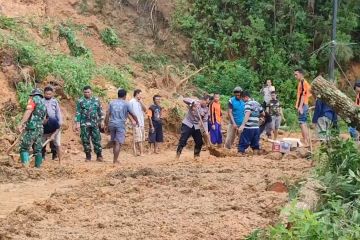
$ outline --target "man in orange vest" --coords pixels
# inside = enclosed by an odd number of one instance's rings
[[[304,75],[304,71],[301,69],[297,69],[294,71],[294,75],[298,82],[296,108],[298,112],[298,119],[300,126],[304,143],[306,145],[310,144],[309,143],[309,139],[307,123],[307,115],[309,107],[308,106],[309,97],[311,96],[311,87],[309,83],[305,80]]]

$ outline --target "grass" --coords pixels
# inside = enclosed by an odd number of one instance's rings
[[[5,16],[0,15],[0,28],[3,29],[9,29],[7,30],[15,29],[17,27],[17,23],[15,19],[13,18],[9,18]]]
[[[156,71],[160,70],[164,66],[169,64],[169,60],[166,56],[162,55],[156,55],[152,53],[143,51],[141,51],[136,53],[132,56],[132,57],[135,61],[142,64],[144,68],[145,71]]]
[[[120,88],[122,88],[128,90],[132,89],[132,85],[130,80],[130,74],[117,68],[111,65],[104,65],[97,70],[97,75],[103,76],[105,78],[113,83],[115,87]]]
[[[35,78],[36,82],[40,82],[46,77],[51,76],[62,81],[64,92],[71,97],[79,97],[82,93],[82,88],[86,85],[91,85],[91,80],[96,76],[102,76],[113,83],[117,87],[122,87],[126,89],[131,89],[131,75],[124,71],[110,65],[97,67],[88,49],[84,48],[80,48],[76,39],[74,31],[68,27],[61,26],[63,32],[63,36],[66,37],[69,45],[74,47],[71,55],[55,52],[50,52],[43,47],[38,45],[31,40],[21,35],[17,35],[15,31],[0,36],[0,48],[7,48],[14,51],[18,64],[22,66],[32,66],[36,73]],[[28,97],[27,92],[34,86],[23,85],[22,82],[18,87],[18,95],[21,105]],[[104,96],[104,90],[93,87],[100,96]]]
[[[110,28],[105,28],[105,29],[101,31],[100,36],[101,34],[101,40],[108,46],[113,48],[118,46],[120,43],[119,37],[118,36],[114,29]]]

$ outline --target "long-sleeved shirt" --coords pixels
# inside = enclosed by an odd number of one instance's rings
[[[63,121],[61,111],[58,100],[55,98],[48,99],[44,98],[44,102],[47,110],[47,114],[49,118],[55,119],[58,121],[59,125],[62,125]]]
[[[76,113],[75,122],[80,123],[81,126],[88,126],[95,127],[104,119],[104,115],[102,109],[101,104],[99,99],[95,97],[92,97],[88,99],[84,97],[82,97],[77,101],[76,108]]]
[[[191,128],[193,127],[196,129],[200,129],[201,125],[199,115],[201,116],[201,120],[203,121],[205,129],[207,127],[207,123],[209,116],[209,110],[207,106],[202,106],[195,100],[190,98],[186,98],[183,100],[188,106],[189,104],[189,109],[185,117],[182,122],[182,123]]]
[[[316,124],[319,118],[324,116],[331,120],[333,124],[336,124],[337,122],[337,116],[335,112],[325,103],[319,99],[316,100],[316,101],[314,113],[312,121],[315,125]]]

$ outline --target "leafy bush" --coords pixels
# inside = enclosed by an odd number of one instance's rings
[[[169,63],[169,61],[167,57],[163,55],[156,55],[152,53],[141,51],[136,53],[132,56],[132,57],[135,61],[141,63],[143,66],[145,71],[146,71],[158,70]]]
[[[117,47],[120,43],[120,41],[117,34],[116,33],[114,29],[110,28],[106,28],[99,34],[101,34],[101,38],[103,42],[107,45],[111,47]]]
[[[29,97],[30,94],[34,87],[34,85],[30,83],[21,82],[16,85],[16,91],[19,103],[22,110],[25,110],[26,108]]]
[[[119,88],[123,88],[127,90],[130,90],[132,86],[131,87],[131,83],[129,79],[129,74],[116,68],[116,67],[110,65],[107,65],[103,66],[97,70],[97,74],[102,76],[109,80],[113,83],[115,87]]]
[[[315,160],[318,162],[317,167],[316,176],[325,188],[322,198],[321,205],[317,212],[299,210],[295,209],[295,201],[290,209],[285,209],[289,214],[290,229],[282,224],[279,224],[266,230],[257,230],[249,235],[247,239],[268,239],[272,240],[305,239],[360,239],[360,216],[359,212],[360,206],[360,153],[358,148],[352,140],[343,140],[339,138],[334,138],[322,146],[315,156]]]
[[[15,19],[0,15],[0,29],[14,29],[17,25],[16,21],[15,20]]]
[[[65,26],[60,26],[59,29],[59,37],[62,37],[66,39],[67,43],[68,46],[72,55],[76,57],[86,55],[84,56],[89,56],[90,54],[90,50],[86,48],[83,44],[76,39],[74,31],[69,27]]]

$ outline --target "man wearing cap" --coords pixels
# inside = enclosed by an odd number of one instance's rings
[[[356,92],[355,105],[359,107],[360,107],[360,79],[355,82],[354,89]],[[359,134],[355,127],[350,126],[349,129],[349,133],[352,139],[356,141],[360,140],[359,139]]]
[[[43,100],[43,92],[39,89],[34,89],[31,93],[27,105],[26,110],[20,123],[17,128],[18,128],[19,132],[23,133],[21,138],[20,147],[20,155],[21,161],[24,165],[28,167],[30,158],[29,153],[29,149],[32,145],[34,147],[35,167],[40,168],[43,159],[42,156],[42,144],[43,126],[43,122],[46,116],[46,107]]]
[[[237,130],[241,125],[244,119],[245,111],[245,103],[242,99],[241,95],[242,91],[242,88],[238,86],[239,87],[235,87],[233,91],[234,95],[229,101],[228,106],[228,113],[229,119],[230,121],[228,126],[226,139],[225,142],[225,147],[229,149],[231,149],[232,146],[235,140],[236,134],[237,134]]]

